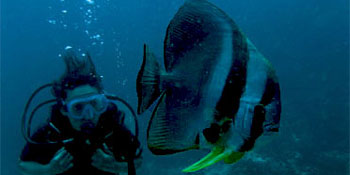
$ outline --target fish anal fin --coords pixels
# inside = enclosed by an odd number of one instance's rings
[[[173,111],[171,107],[167,107],[167,95],[165,90],[161,95],[160,99],[155,107],[150,120],[147,131],[147,143],[148,147],[153,154],[160,155],[172,154],[175,153],[198,148],[198,134],[187,134],[186,121],[181,119],[183,113],[177,111]]]

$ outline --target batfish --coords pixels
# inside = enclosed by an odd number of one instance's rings
[[[233,163],[239,160],[245,152],[252,149],[256,140],[260,135],[277,132],[279,128],[281,107],[279,83],[274,70],[270,63],[255,47],[252,43],[241,31],[232,19],[220,9],[205,0],[188,0],[178,11],[168,26],[164,43],[164,67],[160,64],[147,45],[144,45],[144,57],[137,79],[138,113],[141,114],[155,103],[147,131],[147,144],[152,153],[159,155],[171,154],[193,149],[203,149],[208,148],[212,150],[208,155],[196,163],[182,171],[191,172],[199,170],[222,160],[226,163]]]

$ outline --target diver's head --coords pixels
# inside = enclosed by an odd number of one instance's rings
[[[107,98],[103,94],[103,89],[100,76],[96,72],[94,64],[92,62],[91,58],[88,53],[87,55],[79,58],[71,51],[70,51],[63,57],[66,65],[66,69],[65,73],[61,77],[61,78],[54,82],[53,89],[53,93],[57,100],[57,102],[60,106],[62,115],[67,116],[73,128],[78,131],[84,131],[88,132],[95,127],[98,121],[100,116],[107,108],[108,102]]]
[[[97,125],[100,115],[106,111],[108,104],[108,99],[103,94],[98,91],[98,89],[89,85],[82,85],[67,91],[67,96],[62,103],[61,112],[63,115],[67,116],[73,128],[78,131],[89,132]]]

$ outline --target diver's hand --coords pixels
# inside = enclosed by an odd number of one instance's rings
[[[48,166],[48,170],[50,173],[51,174],[60,174],[68,170],[73,167],[73,162],[72,164],[73,157],[64,147],[62,148],[56,152],[52,159],[49,163]]]
[[[115,158],[113,154],[104,142],[102,149],[98,148],[92,157],[92,166],[93,166],[100,170],[113,173],[122,172],[127,173],[128,171],[128,163],[126,162],[118,162]],[[140,166],[141,164],[141,159],[139,160],[135,160],[135,166],[136,168]]]
[[[115,164],[117,163],[117,162],[112,152],[104,142],[102,150],[101,148],[98,148],[92,157],[92,166],[93,166],[103,171],[114,173],[121,172],[125,172],[124,169],[122,169],[118,170]],[[126,165],[126,173],[127,171],[127,163]]]

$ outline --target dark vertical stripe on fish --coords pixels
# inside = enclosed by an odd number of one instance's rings
[[[280,92],[278,83],[275,82],[273,78],[275,77],[268,77],[263,95],[261,99],[260,104],[266,105],[271,103],[274,97],[276,100],[280,98]]]
[[[232,67],[228,76],[226,80],[226,83],[220,99],[217,104],[216,107],[215,120],[220,121],[224,117],[234,117],[238,110],[241,96],[244,90],[246,84],[247,68],[247,64],[249,57],[247,42],[245,37],[238,28],[234,22],[231,20],[233,31],[233,62]]]

